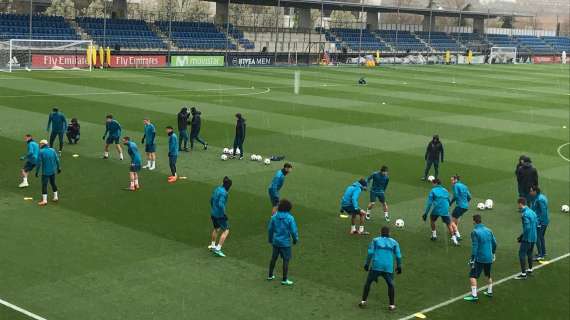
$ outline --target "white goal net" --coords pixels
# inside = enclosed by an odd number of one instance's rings
[[[503,64],[516,63],[517,55],[517,47],[491,47],[489,63],[494,64]]]
[[[38,40],[12,39],[7,41],[0,41],[0,71],[5,71],[10,72],[18,70],[92,70],[92,50],[93,46],[91,40]]]

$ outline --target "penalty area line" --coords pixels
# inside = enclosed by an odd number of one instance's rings
[[[0,299],[0,304],[5,306],[16,311],[25,315],[36,320],[47,320],[47,319],[31,312],[24,309],[8,302],[2,299]]]
[[[400,318],[397,320],[408,320],[416,318],[416,315],[428,313],[463,299],[466,296],[470,294],[470,292],[455,297],[433,306],[427,308],[409,315],[405,317]],[[550,260],[543,264],[537,266],[532,270],[536,270],[558,261],[570,257],[570,252]],[[493,282],[493,286],[496,286],[506,282],[515,278],[519,273],[517,273],[510,276],[501,279],[497,281]],[[481,292],[487,289],[488,286],[485,286],[478,289],[478,292]]]

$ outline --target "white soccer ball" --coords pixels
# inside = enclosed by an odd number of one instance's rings
[[[268,158],[267,157],[264,161],[265,166],[266,165],[269,165],[271,162],[272,161]]]
[[[257,155],[253,154],[250,156],[250,160],[255,161],[257,161]]]
[[[223,148],[223,154],[229,154],[230,153],[230,149],[228,148]]]
[[[395,226],[398,228],[403,228],[405,224],[403,219],[397,219],[395,222]]]
[[[480,210],[485,210],[486,208],[485,203],[484,203],[481,202],[477,204],[477,208]]]
[[[562,205],[561,210],[564,213],[569,213],[570,211],[570,206],[568,205]]]
[[[228,160],[228,156],[226,154],[222,154],[221,156],[221,160],[224,161]]]
[[[435,177],[430,175],[428,178],[429,183],[430,182],[433,182],[435,179]]]
[[[260,155],[256,155],[256,161],[262,161],[263,159],[264,158]]]
[[[487,199],[485,202],[485,208],[488,209],[492,209],[494,204],[493,200],[491,199]]]

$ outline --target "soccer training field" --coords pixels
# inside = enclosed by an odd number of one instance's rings
[[[570,203],[569,67],[560,65],[463,66],[385,66],[374,69],[312,67],[308,68],[193,69],[21,72],[0,74],[0,254],[0,299],[50,320],[133,319],[401,319],[469,292],[470,222],[477,203],[492,198],[495,209],[483,211],[483,222],[494,231],[498,241],[497,260],[492,267],[495,282],[519,272],[517,237],[521,230],[520,214],[516,209],[515,164],[521,154],[529,155],[539,172],[541,189],[549,197],[551,222],[547,234],[548,260],[570,252],[570,215],[560,212],[560,205]],[[403,274],[396,276],[396,311],[388,312],[385,282],[373,285],[367,309],[358,308],[366,273],[363,269],[368,243],[386,223],[378,206],[367,226],[372,236],[349,236],[349,221],[338,216],[340,198],[347,185],[384,165],[389,166],[391,182],[386,194],[392,219],[405,219],[405,229],[392,229],[392,236],[400,242],[403,256]],[[540,268],[528,281],[507,281],[495,286],[492,300],[482,295],[478,303],[456,301],[424,314],[431,319],[569,319],[570,269],[568,257]],[[65,146],[59,178],[60,202],[39,208],[40,181],[32,176],[28,189],[17,189],[22,162],[17,159],[27,151],[22,135],[30,132],[37,141],[46,137],[48,114],[55,105],[70,119],[77,116],[82,128],[80,144]],[[430,185],[419,180],[423,173],[425,146],[436,132],[446,148],[440,176],[448,189],[450,176],[459,173],[475,197],[459,228],[465,239],[459,248],[450,243],[443,224],[438,223],[439,240],[431,242],[429,225],[420,219]],[[281,161],[267,165],[249,160],[250,154],[283,155],[295,166],[280,194],[293,202],[301,240],[294,248],[289,277],[296,283],[291,288],[265,279],[272,247],[267,243],[267,223],[272,211],[266,190]],[[111,112],[140,147],[144,116],[152,119],[158,131],[157,170],[140,172],[141,191],[127,192],[129,160],[119,161],[113,149],[110,160],[102,160],[105,115]],[[196,106],[202,111],[202,135],[211,146],[206,152],[199,146],[191,153],[179,154],[178,174],[189,179],[167,184],[168,169],[166,125],[176,126],[176,114],[183,105]],[[211,192],[226,174],[233,179],[228,205],[231,232],[224,248],[227,258],[215,258],[207,249],[211,228],[209,200]],[[220,161],[221,150],[233,143],[236,111],[247,119],[246,160]],[[0,306],[0,319],[35,319],[5,306]],[[294,70],[301,70],[301,94],[293,95]],[[360,76],[367,76],[368,86],[357,86]],[[368,202],[368,193],[361,194],[361,206]]]

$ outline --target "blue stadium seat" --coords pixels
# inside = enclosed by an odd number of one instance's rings
[[[72,27],[67,22],[63,17],[55,16],[48,16],[34,15],[32,18],[32,39],[72,40],[79,40],[80,38]],[[29,19],[29,15],[7,14],[0,14],[0,40],[17,39],[28,39],[30,36]]]
[[[167,49],[166,45],[163,41],[143,20],[127,19],[109,19],[105,20],[101,18],[83,17],[79,17],[75,19],[78,24],[96,43],[113,47],[118,46],[123,48],[142,49]]]

